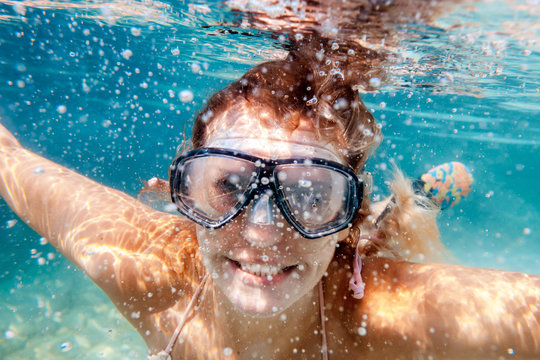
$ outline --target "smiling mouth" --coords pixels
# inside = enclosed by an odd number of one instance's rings
[[[236,267],[240,269],[244,272],[260,277],[266,278],[269,277],[273,277],[277,275],[291,271],[293,269],[298,267],[298,265],[294,265],[283,267],[269,265],[265,264],[261,264],[245,263],[234,260],[228,258]]]

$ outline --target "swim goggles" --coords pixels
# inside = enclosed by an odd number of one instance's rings
[[[215,148],[199,148],[176,158],[171,165],[170,180],[171,197],[179,212],[195,222],[207,228],[215,229],[225,225],[236,217],[253,201],[253,208],[267,207],[262,216],[270,214],[270,218],[275,218],[269,204],[271,198],[289,224],[303,236],[310,239],[322,237],[342,230],[350,224],[362,202],[364,191],[364,181],[349,168],[336,162],[315,158],[264,159],[238,151]]]

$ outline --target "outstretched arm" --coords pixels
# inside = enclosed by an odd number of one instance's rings
[[[130,304],[140,304],[157,310],[169,306],[175,300],[170,289],[185,287],[186,269],[193,269],[195,240],[191,227],[179,217],[158,212],[146,206],[122,192],[106,187],[55,163],[24,149],[6,128],[0,125],[0,194],[8,204],[26,223],[43,236],[77,266],[87,273],[111,298],[120,308],[128,299]],[[137,305],[130,305],[130,309],[136,311]],[[166,296],[158,296],[163,292]]]
[[[445,358],[496,358],[509,356],[522,359],[537,358],[540,354],[540,277],[524,274],[451,265],[419,264],[374,258],[364,260],[363,278],[366,283],[364,300],[352,302],[353,312],[360,325],[364,320],[366,333],[362,343],[391,357],[406,351]]]

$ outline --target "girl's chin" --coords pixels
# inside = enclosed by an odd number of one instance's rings
[[[262,299],[255,296],[250,297],[246,296],[242,297],[237,293],[232,294],[228,293],[228,298],[232,305],[234,306],[235,310],[245,315],[253,317],[267,318],[276,316],[288,308],[291,304],[284,304],[281,302],[274,301],[263,298]]]

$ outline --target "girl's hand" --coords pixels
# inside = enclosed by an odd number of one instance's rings
[[[13,135],[0,123],[0,151],[5,151],[9,149],[21,147],[20,143],[19,143]]]

